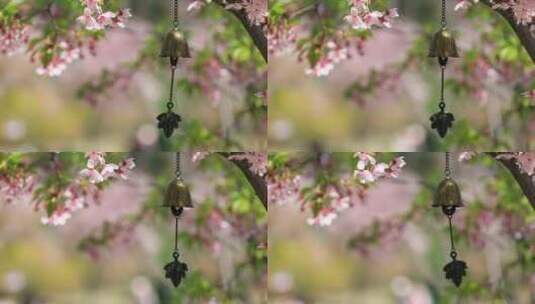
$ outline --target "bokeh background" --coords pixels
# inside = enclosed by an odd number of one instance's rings
[[[468,272],[460,289],[444,278],[442,267],[449,262],[449,239],[447,218],[436,208],[432,208],[432,192],[442,175],[444,156],[440,153],[404,153],[407,164],[399,178],[381,181],[370,189],[365,199],[353,207],[340,212],[331,224],[325,227],[308,225],[306,220],[312,216],[297,197],[280,204],[271,204],[269,212],[269,298],[271,303],[375,303],[407,303],[420,304],[443,303],[533,303],[535,295],[535,275],[533,271],[533,251],[521,249],[519,236],[509,236],[505,230],[505,217],[493,215],[505,210],[513,210],[526,219],[528,224],[521,226],[533,235],[533,221],[535,214],[506,171],[486,160],[460,164],[454,161],[452,177],[460,184],[465,207],[458,210],[454,217],[456,245],[460,258],[468,263]],[[295,171],[302,179],[303,187],[312,186],[310,167]],[[361,235],[360,246],[352,246],[350,240]],[[348,159],[339,153],[331,153],[332,159]],[[471,225],[481,225],[481,230],[473,235]],[[348,172],[341,171],[339,177],[352,173],[349,164],[345,163]],[[395,228],[403,217],[401,229]],[[387,233],[378,233],[384,228]]]
[[[200,163],[191,163],[191,154],[183,155],[182,164],[184,178],[190,187],[195,208],[186,210],[179,221],[179,245],[180,259],[189,265],[189,273],[178,289],[164,275],[163,266],[172,260],[174,241],[174,218],[167,208],[162,208],[162,197],[167,184],[174,175],[174,153],[137,153],[129,155],[135,157],[137,166],[126,181],[118,181],[103,190],[98,204],[90,204],[88,208],[78,211],[64,226],[47,226],[40,223],[44,210],[34,210],[34,204],[30,201],[32,193],[8,203],[2,198],[0,202],[0,304],[36,303],[139,303],[147,304],[170,303],[263,303],[266,296],[267,263],[261,245],[267,238],[265,225],[267,213],[240,171],[227,161],[214,155]],[[23,159],[47,159],[47,153],[23,154]],[[88,248],[82,245],[92,238],[98,241]],[[107,158],[117,156],[108,152]],[[114,237],[103,237],[107,232]]]
[[[529,150],[533,145],[533,103],[520,95],[532,85],[534,66],[505,19],[484,5],[474,5],[469,12],[452,10],[456,1],[448,1],[448,26],[455,34],[461,53],[461,59],[452,59],[446,71],[446,101],[448,111],[454,113],[457,120],[444,142],[430,127],[429,116],[438,110],[440,71],[435,59],[426,58],[431,35],[440,25],[440,1],[410,0],[392,1],[376,1],[398,9],[400,18],[394,19],[392,29],[380,28],[373,30],[373,36],[364,43],[362,55],[355,54],[349,59],[337,64],[328,76],[318,77],[304,74],[308,67],[306,53],[299,62],[297,52],[290,49],[270,56],[269,73],[269,143],[273,150],[306,150],[314,146],[331,151],[438,151],[464,149],[483,151]],[[327,2],[316,13],[312,10],[292,20],[298,41],[314,32],[313,25],[336,24],[343,28],[342,12]],[[290,13],[309,6],[313,1],[273,1],[287,8]],[[528,78],[528,88],[522,89],[517,81]]]

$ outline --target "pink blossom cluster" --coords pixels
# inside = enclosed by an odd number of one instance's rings
[[[262,26],[266,24],[268,15],[267,8],[267,0],[239,0],[233,1],[221,0],[227,10],[236,10],[238,11],[243,10],[246,14],[247,18],[251,24]],[[197,10],[202,8],[206,4],[212,2],[212,0],[195,0],[191,1],[187,8],[188,11]]]
[[[22,51],[29,40],[29,26],[21,23],[18,19],[8,23],[0,20],[0,53],[10,56],[19,52]]]
[[[377,162],[373,154],[361,152],[359,152],[354,155],[358,159],[356,168],[354,171],[354,177],[359,180],[360,184],[369,184],[377,181],[382,178],[395,178],[399,177],[402,169],[406,164],[403,156],[396,158],[389,163]]]
[[[301,188],[301,176],[292,174],[289,170],[284,170],[278,174],[268,174],[267,177],[268,201],[271,204],[282,204],[286,202],[293,197],[297,197]]]
[[[335,65],[341,62],[350,58],[350,43],[342,41],[330,40],[325,43],[325,49],[324,53],[317,61],[312,67],[305,70],[305,74],[309,75],[322,76],[327,76],[334,69]]]
[[[26,172],[20,171],[21,172],[5,173],[0,175],[0,194],[4,202],[9,203],[13,202],[15,199],[31,194],[34,188],[36,183],[36,179],[34,175],[28,174]]]
[[[77,60],[81,57],[81,49],[73,44],[63,41],[59,43],[58,42],[56,50],[50,52],[53,52],[52,57],[46,64],[46,66],[41,66],[36,69],[36,73],[39,75],[46,75],[52,77],[56,77],[61,75],[66,69],[68,65]]]
[[[353,33],[349,32],[344,29],[340,29],[329,39],[322,38],[321,41],[316,41],[313,48],[308,50],[308,53],[313,52],[319,53],[319,58],[311,63],[311,67],[304,72],[308,75],[323,76],[329,75],[336,65],[341,62],[350,58],[355,54],[361,54],[364,46],[365,37],[356,37]],[[391,28],[393,19],[398,17],[397,9],[393,8],[383,12],[370,9],[371,0],[350,0],[351,9],[349,15],[344,16],[344,20],[349,24],[352,29],[369,31],[378,27],[387,28]],[[300,53],[299,58],[303,57],[303,52]]]
[[[55,199],[61,202],[49,216],[43,216],[40,221],[45,225],[61,226],[66,224],[67,221],[72,217],[72,213],[77,211],[87,206],[87,201],[90,195],[96,195],[96,189],[88,190],[87,190],[76,182],[69,184],[69,186],[59,193],[55,194]]]
[[[399,17],[399,15],[396,8],[393,8],[386,11],[378,11],[370,9],[370,4],[371,0],[349,0],[351,6],[349,15],[345,16],[344,19],[350,24],[353,29],[360,30],[369,30],[374,26],[390,28],[392,27],[392,19]]]
[[[250,166],[250,170],[256,174],[260,176],[264,176],[267,171],[267,154],[264,152],[243,152],[241,153],[233,154],[228,157],[228,159],[233,160],[244,160],[248,162]]]
[[[65,224],[67,220],[71,218],[73,213],[88,206],[90,200],[97,201],[101,190],[97,185],[113,178],[127,179],[129,172],[135,168],[135,163],[133,158],[124,159],[119,164],[107,163],[105,159],[105,153],[99,152],[91,152],[86,154],[87,162],[86,167],[79,172],[79,178],[77,178],[66,187],[59,191],[53,193],[54,199],[57,203],[53,211],[47,216],[43,216],[41,220],[43,224],[48,225],[60,226]],[[86,180],[89,181],[89,185],[83,182]],[[37,206],[41,205],[38,201]]]
[[[357,165],[354,171],[353,179],[346,178],[342,178],[337,181],[326,184],[318,185],[312,190],[312,194],[301,198],[302,210],[307,206],[312,208],[314,216],[306,220],[309,225],[329,226],[337,218],[339,213],[355,205],[360,201],[365,199],[367,189],[373,184],[384,178],[398,178],[402,169],[406,164],[403,157],[397,157],[387,164],[376,160],[373,154],[361,152],[357,152],[354,156],[357,160]],[[356,179],[357,184],[353,183]],[[318,206],[321,206],[318,210]]]
[[[83,14],[77,18],[77,21],[85,27],[85,29],[92,31],[96,31],[105,29],[108,27],[112,28],[117,27],[121,28],[125,27],[125,22],[132,16],[129,9],[121,9],[117,12],[105,11],[104,12],[101,5],[103,0],[82,0],[82,4],[84,5],[84,10]]]
[[[325,187],[317,187],[314,191],[316,192],[310,200],[301,199],[302,207],[308,204],[314,204],[314,200],[320,202],[323,206],[314,216],[307,219],[307,223],[310,225],[330,226],[337,217],[339,213],[353,206],[358,202],[364,200],[365,192],[364,188],[354,186],[351,180],[347,179],[342,179],[337,183],[330,184]]]
[[[123,160],[118,164],[110,163],[106,163],[105,157],[105,153],[101,152],[91,152],[86,155],[87,159],[87,163],[86,168],[82,169],[79,173],[81,177],[87,178],[90,183],[94,184],[98,184],[104,182],[109,179],[118,177],[125,180],[128,178],[128,174],[135,168],[135,163],[133,158],[130,158]]]
[[[269,54],[273,54],[277,53],[282,52],[289,49],[294,46],[294,45],[297,40],[297,36],[295,27],[289,25],[286,20],[282,20],[276,24],[271,24],[267,27],[266,32],[266,36],[268,43],[268,50]]]
[[[531,0],[490,0],[493,9],[498,10],[511,10],[513,13],[517,23],[523,25],[532,25],[535,18],[535,1]],[[454,10],[468,9],[472,4],[480,2],[478,0],[458,0]]]

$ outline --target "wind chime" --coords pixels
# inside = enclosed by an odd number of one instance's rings
[[[445,71],[449,58],[458,58],[459,56],[454,38],[448,30],[447,28],[446,15],[446,0],[442,0],[441,21],[441,29],[434,34],[429,52],[429,57],[437,58],[441,69],[441,92],[439,106],[439,112],[437,112],[430,117],[431,125],[432,128],[437,130],[438,134],[443,138],[447,134],[448,129],[452,127],[452,124],[455,119],[453,114],[445,111],[446,104],[445,102],[444,93]]]
[[[190,192],[188,186],[185,184],[181,174],[180,163],[180,152],[176,152],[176,165],[175,176],[168,186],[166,192],[163,206],[170,208],[171,212],[175,218],[175,244],[174,242],[173,260],[164,267],[166,278],[170,279],[175,287],[178,287],[186,275],[188,268],[187,264],[179,261],[178,242],[178,225],[179,219],[185,208],[193,208]]]
[[[451,178],[450,161],[450,156],[449,152],[446,152],[445,157],[445,163],[444,178],[439,185],[434,197],[433,207],[440,207],[442,211],[448,218],[449,222],[450,244],[450,256],[452,260],[451,262],[445,265],[443,269],[445,273],[446,279],[450,279],[458,288],[462,282],[463,277],[466,275],[466,269],[468,268],[466,262],[457,259],[458,255],[454,244],[452,218],[457,208],[463,207],[460,190],[457,184],[453,178]]]
[[[191,58],[187,41],[186,41],[184,33],[179,29],[178,12],[178,0],[173,0],[173,27],[167,34],[162,45],[160,57],[169,58],[171,71],[171,80],[169,98],[166,106],[168,110],[157,116],[158,124],[158,128],[162,129],[166,137],[168,138],[173,134],[174,130],[179,128],[179,124],[182,120],[181,116],[174,112],[175,103],[173,99],[174,84],[175,72],[180,58]]]

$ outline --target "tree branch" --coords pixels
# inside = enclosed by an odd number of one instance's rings
[[[257,196],[260,200],[267,211],[267,201],[268,197],[266,180],[261,176],[251,171],[249,161],[245,160],[228,159],[229,156],[233,155],[240,154],[239,152],[229,152],[231,153],[223,152],[217,152],[229,161],[233,163],[240,169],[247,179],[253,188]]]
[[[511,26],[515,32],[529,55],[535,64],[535,37],[531,33],[530,29],[530,25],[523,25],[517,24],[513,13],[510,9],[508,10],[496,10],[502,17],[506,19]],[[488,6],[492,8],[492,5],[489,0],[482,0],[481,2]]]
[[[263,26],[253,24],[250,22],[245,11],[241,10],[236,10],[232,9],[234,10],[229,10],[242,24],[252,39],[256,47],[261,54],[265,61],[268,62],[267,42],[267,38],[262,27]],[[224,8],[225,4],[220,0],[215,0],[216,3]]]
[[[534,209],[535,209],[535,183],[532,177],[521,170],[520,166],[519,166],[514,158],[495,158],[500,155],[500,153],[492,152],[487,153],[490,155],[503,165],[506,169],[507,168],[514,178],[519,185],[522,191]]]

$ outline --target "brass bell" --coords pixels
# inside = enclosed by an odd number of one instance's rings
[[[456,182],[451,178],[447,177],[442,180],[437,189],[434,198],[433,207],[441,207],[445,210],[450,209],[454,209],[458,207],[462,207],[464,206],[462,202],[460,190]]]
[[[185,208],[193,208],[191,196],[189,189],[189,187],[185,184],[181,178],[177,178],[172,181],[169,184],[166,190],[163,207],[170,207],[173,209],[179,209],[181,210]]]
[[[434,34],[431,44],[429,52],[429,57],[437,57],[441,58],[446,59],[450,57],[455,58],[459,57],[457,49],[455,40],[451,34],[447,29],[448,28],[443,27],[443,28]]]
[[[191,58],[188,44],[186,39],[184,33],[177,28],[175,28],[168,32],[164,40],[160,53],[160,57],[170,58],[172,66],[177,64],[179,58]]]

